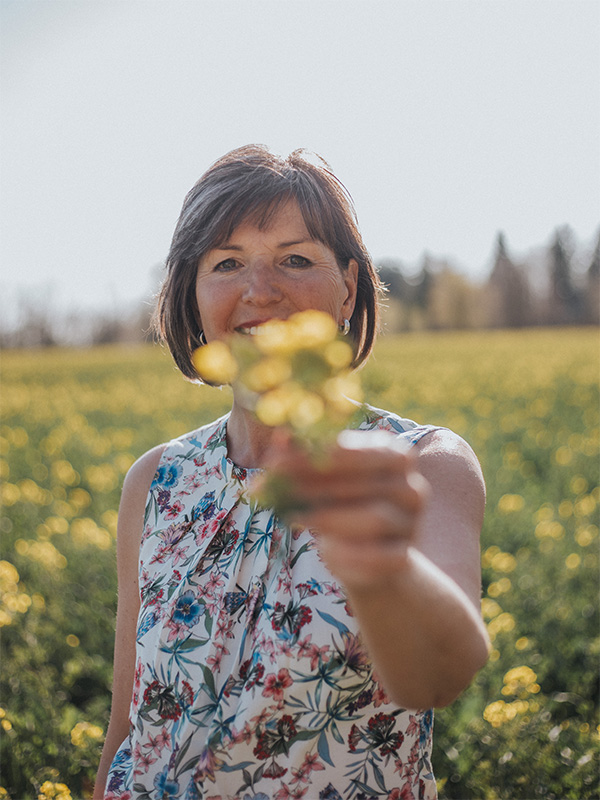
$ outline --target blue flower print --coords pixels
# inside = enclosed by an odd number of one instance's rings
[[[204,495],[198,504],[194,508],[192,512],[192,518],[196,519],[202,516],[205,521],[212,518],[216,511],[215,496],[215,492],[211,491]]]
[[[342,800],[342,798],[338,791],[337,791],[330,782],[326,788],[319,793],[319,800]]]
[[[202,610],[202,606],[198,601],[193,591],[189,590],[180,596],[177,601],[173,612],[172,619],[177,623],[181,623],[187,626],[190,626],[196,623],[200,617]]]
[[[161,486],[167,488],[174,486],[177,482],[183,470],[181,465],[171,464],[164,464],[159,466],[153,480],[150,488],[152,489]]]
[[[168,765],[166,766],[161,773],[157,774],[154,780],[154,786],[157,792],[156,797],[162,800],[168,800],[168,798],[176,798],[179,792],[179,783],[174,780],[167,780]]]

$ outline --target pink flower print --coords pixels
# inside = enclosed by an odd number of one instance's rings
[[[329,647],[326,645],[319,648],[317,645],[310,642],[311,634],[309,634],[306,638],[298,643],[299,647],[299,657],[310,658],[310,669],[314,671],[318,665],[320,657],[324,661],[328,660],[329,652]]]
[[[278,790],[274,795],[274,800],[297,800],[305,795],[308,790],[308,787],[297,786],[292,788],[282,783],[281,789]]]
[[[344,596],[340,586],[336,583],[325,583],[321,585],[325,586],[325,595],[330,596],[332,595],[343,600]]]
[[[276,676],[274,672],[267,675],[264,682],[265,686],[262,693],[263,697],[272,697],[281,704],[283,703],[283,693],[284,689],[292,685],[293,682],[288,670],[285,668],[281,668],[278,672]]]
[[[200,472],[195,472],[192,474],[184,477],[184,482],[188,491],[188,493],[202,487],[204,483],[204,478]]]
[[[150,536],[153,531],[152,525],[146,524],[144,528],[141,541],[143,542]]]
[[[185,623],[181,622],[176,622],[171,619],[167,621],[166,626],[169,630],[169,633],[167,638],[167,642],[170,642],[178,638],[182,638],[186,637],[189,633],[189,627]]]
[[[160,755],[162,751],[169,741],[169,738],[164,727],[163,730],[155,737],[149,736],[149,741],[143,746],[149,748],[151,752],[156,753],[156,755]]]
[[[263,632],[255,641],[255,647],[261,654],[263,661],[268,657],[271,663],[276,663],[276,658],[275,645],[274,641]]]
[[[214,476],[218,478],[218,479],[222,478],[222,473],[221,469],[220,464],[218,464],[211,467],[204,471],[204,477],[208,479],[209,478]]]
[[[176,501],[171,504],[165,516],[166,519],[174,519],[178,517],[184,509],[183,505],[180,501]]]
[[[173,553],[173,565],[176,566],[180,561],[185,559],[187,555],[188,547],[177,547]]]
[[[278,593],[281,592],[288,595],[291,595],[291,590],[292,584],[290,575],[287,571],[279,575],[277,589]]]
[[[217,622],[216,631],[216,638],[231,638],[235,635],[232,631],[234,621],[229,618],[226,614],[224,615],[222,614]]]
[[[221,664],[222,659],[225,654],[229,654],[230,652],[225,646],[221,644],[215,645],[215,650],[214,655],[210,655],[207,659],[207,665],[211,667],[216,671],[219,671]]]
[[[232,743],[235,744],[246,743],[250,743],[254,734],[253,730],[250,726],[247,721],[240,732],[236,728],[232,726]]]
[[[221,602],[220,597],[213,597],[205,603],[206,610],[209,615],[213,617],[217,616],[220,610]]]
[[[409,715],[409,724],[406,730],[407,735],[412,736],[419,733],[420,727],[416,717],[413,715]]]
[[[210,575],[206,584],[207,590],[207,594],[211,594],[221,587],[223,587],[225,582],[222,576],[218,572],[213,571]]]
[[[270,719],[271,713],[268,708],[264,708],[259,714],[250,719],[253,724],[253,729],[257,729]]]
[[[140,757],[136,761],[137,766],[134,772],[134,776],[140,775],[147,772],[152,764],[153,764],[158,760],[152,757],[152,752],[145,754],[140,754]]]
[[[389,699],[382,687],[380,687],[374,691],[372,701],[374,707],[377,708],[382,705],[389,704]]]
[[[137,663],[135,672],[134,681],[135,688],[139,690],[141,683],[141,678],[144,672],[145,668],[141,658],[139,658]]]
[[[316,754],[307,754],[299,769],[292,768],[293,777],[290,783],[310,783],[310,775],[313,770],[324,770],[325,768],[323,764],[319,761],[319,756]]]

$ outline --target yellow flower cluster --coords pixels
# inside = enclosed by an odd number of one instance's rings
[[[504,685],[501,693],[507,696],[515,696],[519,698],[509,702],[502,700],[494,701],[485,708],[483,715],[484,719],[494,727],[499,727],[519,715],[525,714],[528,710],[534,712],[539,710],[539,702],[530,699],[529,695],[536,694],[540,691],[536,673],[529,666],[519,666],[508,671],[504,676]]]
[[[488,705],[485,709],[483,715],[484,719],[494,727],[499,727],[505,723],[510,721],[515,718],[518,714],[523,714],[530,710],[530,705],[528,701],[524,700],[518,700],[510,703],[500,700]]]
[[[85,721],[83,721],[76,724],[72,730],[70,735],[72,744],[76,747],[81,748],[85,747],[90,741],[94,742],[102,738],[104,733],[101,727],[97,726]]]
[[[502,691],[502,695],[518,695],[524,700],[527,694],[535,694],[540,691],[540,687],[537,682],[537,675],[529,666],[519,666],[508,671],[504,677],[504,685]]]
[[[31,598],[27,593],[23,592],[19,586],[20,576],[13,564],[7,561],[0,561],[0,627],[11,624],[16,613],[25,613],[30,607],[32,602]]]
[[[72,800],[72,796],[70,791],[66,784],[62,783],[56,783],[48,780],[43,783],[38,794],[38,800]]]
[[[194,365],[200,377],[208,383],[233,385],[242,404],[253,411],[261,422],[268,426],[286,426],[305,440],[314,440],[341,429],[357,409],[357,402],[360,398],[360,382],[349,368],[354,356],[351,345],[339,337],[336,322],[327,314],[313,309],[292,315],[287,320],[272,320],[259,327],[255,335],[235,335],[228,344],[221,341],[210,343],[194,351]]]

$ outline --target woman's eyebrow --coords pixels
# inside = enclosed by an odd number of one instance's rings
[[[280,249],[298,245],[310,244],[314,244],[315,240],[309,238],[300,240],[288,241],[279,243],[275,246]],[[212,249],[219,251],[244,251],[242,246],[227,242],[225,242]]]

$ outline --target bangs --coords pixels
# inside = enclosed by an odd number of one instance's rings
[[[339,249],[339,223],[332,211],[330,198],[303,173],[296,170],[291,170],[285,174],[270,173],[269,180],[256,183],[250,181],[243,187],[236,186],[235,191],[230,198],[224,198],[216,214],[205,230],[210,241],[203,243],[206,250],[220,247],[230,239],[233,233],[240,225],[248,223],[254,225],[262,231],[268,228],[282,207],[292,201],[297,202],[308,232],[311,238],[324,244],[334,251]]]

